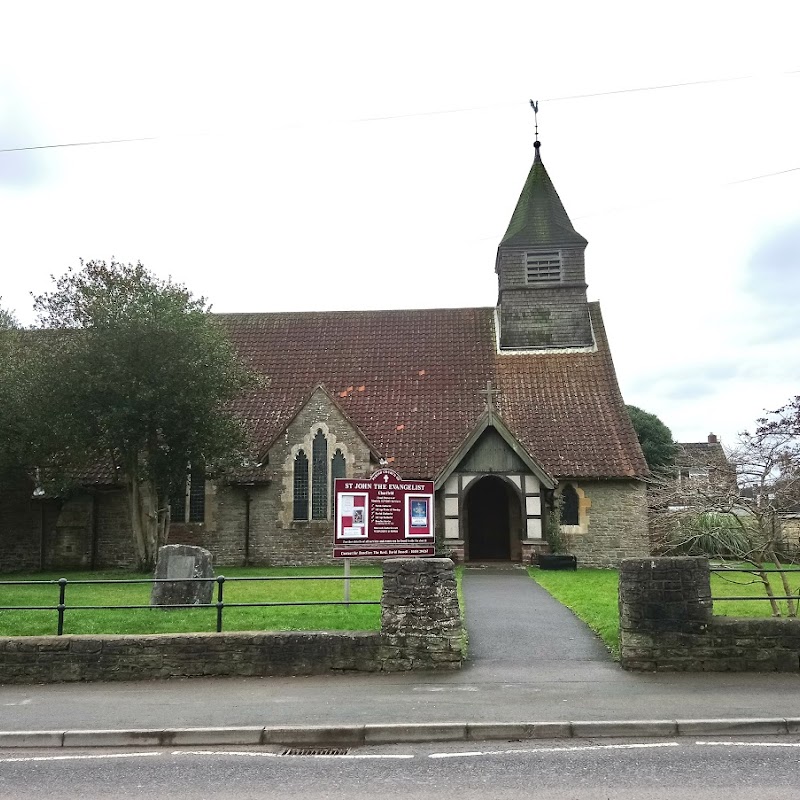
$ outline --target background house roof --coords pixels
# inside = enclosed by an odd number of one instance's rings
[[[698,467],[722,469],[729,471],[733,469],[720,442],[695,442],[677,443],[677,449],[675,459],[676,467]]]
[[[314,387],[323,385],[364,435],[402,476],[433,479],[474,427],[485,408],[484,389],[488,380],[500,391],[494,405],[508,427],[531,455],[556,477],[631,478],[647,475],[647,469],[619,391],[597,303],[590,305],[597,346],[596,352],[497,353],[494,308],[382,311],[283,313],[217,315],[241,356],[250,367],[263,376],[262,385],[237,402],[235,410],[247,421],[260,455],[283,430]]]

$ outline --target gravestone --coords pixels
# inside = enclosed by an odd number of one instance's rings
[[[160,548],[154,578],[159,579],[168,579],[163,582],[154,582],[150,602],[151,606],[180,604],[189,605],[207,604],[212,602],[214,583],[214,573],[211,553],[204,548],[187,545],[167,545]],[[180,580],[188,578],[207,578],[210,580]]]

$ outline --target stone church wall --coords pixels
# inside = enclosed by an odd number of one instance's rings
[[[130,515],[126,493],[121,490],[98,493],[95,507],[97,536],[96,551],[96,567],[101,568],[114,568],[131,569],[136,563],[136,558],[131,529]]]
[[[227,485],[217,486],[213,495],[214,515],[214,525],[204,524],[200,532],[198,544],[212,552],[214,565],[229,565],[240,566],[245,563],[245,549],[247,505],[246,492],[250,494],[251,538],[252,534],[254,510],[266,490],[263,486],[244,487]],[[174,537],[171,529],[170,536],[170,543],[183,543]]]
[[[29,571],[40,569],[40,556],[42,513],[41,501],[36,501],[31,497],[32,486],[26,481],[19,486],[5,487],[0,492],[0,572]]]
[[[574,485],[582,490],[586,502],[585,514],[587,518],[581,532],[563,532],[563,536],[569,552],[577,556],[579,566],[600,568],[617,567],[624,558],[642,558],[650,554],[646,499],[644,483],[637,481],[577,481]]]
[[[330,509],[333,488],[328,482],[328,520],[293,521],[293,459],[301,445],[311,461],[311,442],[318,429],[322,429],[328,440],[328,462],[338,447],[345,455],[347,476],[369,476],[375,468],[367,445],[323,390],[317,390],[269,452],[269,464],[274,478],[268,487],[251,488],[250,525],[250,564],[275,566],[332,563],[333,523]],[[219,490],[217,507],[219,516],[215,533],[203,544],[215,553],[215,564],[242,564],[244,559],[245,500],[243,488],[228,487]]]

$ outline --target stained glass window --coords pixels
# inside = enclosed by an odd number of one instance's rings
[[[202,466],[195,466],[191,469],[189,485],[189,522],[205,522],[205,468]]]
[[[184,483],[181,491],[176,491],[174,495],[170,498],[170,516],[171,522],[177,523],[181,523],[185,522],[186,516],[186,487]]]
[[[333,516],[334,511],[335,495],[333,490],[335,486],[334,481],[338,478],[346,478],[345,462],[345,458],[341,450],[337,448],[331,462],[331,484],[332,490],[331,495],[331,516]]]
[[[309,480],[308,459],[304,451],[300,450],[296,456],[294,464],[293,487],[293,518],[297,520],[308,520],[308,514]]]
[[[571,484],[567,484],[562,493],[561,525],[579,525],[579,500],[577,492]]]
[[[312,520],[327,519],[328,513],[328,487],[327,483],[328,469],[327,441],[322,429],[318,429],[312,444],[312,496],[311,500],[312,512]]]

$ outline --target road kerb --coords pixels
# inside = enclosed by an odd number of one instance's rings
[[[434,723],[284,726],[255,726],[194,728],[37,731],[0,731],[0,748],[32,748],[148,747],[238,745],[244,746],[273,745],[315,747],[338,746],[387,745],[405,743],[450,742],[501,740],[583,739],[604,737],[635,738],[690,736],[767,736],[800,734],[800,718],[730,718],[729,719],[580,721],[516,723],[477,723],[455,722]]]
[[[467,739],[472,741],[505,740],[553,739],[568,738],[572,737],[571,723],[567,722],[508,723],[504,722],[496,723],[467,723]]]
[[[787,726],[787,730],[788,734],[793,735],[800,734],[800,719],[796,718],[787,718],[785,721]]]
[[[162,743],[166,746],[192,746],[231,745],[254,746],[262,743],[264,726],[250,726],[248,727],[220,727],[198,728],[170,729],[163,731]]]
[[[626,720],[622,721],[575,721],[571,723],[571,730],[573,738],[614,737],[669,737],[678,735],[678,723],[674,720]]]
[[[786,719],[778,718],[732,718],[728,719],[677,720],[678,735],[715,735],[719,736],[756,735],[783,735],[789,732]]]
[[[261,744],[304,746],[356,746],[364,744],[364,725],[344,725],[340,726],[274,726],[262,728]]]
[[[364,744],[422,743],[427,742],[460,741],[467,741],[467,722],[462,723],[430,723],[408,724],[368,724],[364,726]]]
[[[161,746],[165,742],[164,729],[131,729],[129,730],[97,730],[65,731],[63,735],[63,747],[112,747]]]
[[[0,734],[0,749],[7,748],[37,748],[41,747],[50,748],[59,748],[63,746],[64,731],[2,731]]]

